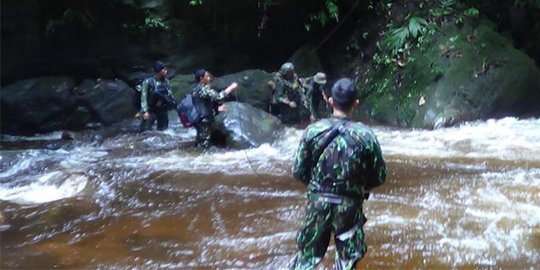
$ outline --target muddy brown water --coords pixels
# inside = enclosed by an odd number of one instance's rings
[[[295,237],[304,215],[305,187],[290,176],[292,157],[302,131],[291,128],[280,142],[244,151],[214,149],[206,153],[177,146],[192,139],[195,132],[175,126],[165,133],[113,135],[97,142],[85,140],[48,149],[42,141],[55,140],[56,134],[40,138],[16,137],[4,138],[0,174],[0,209],[4,219],[0,229],[0,269],[286,269],[296,251]],[[540,263],[540,123],[538,119],[520,120],[511,118],[470,124],[461,127],[431,131],[402,130],[374,127],[383,149],[388,166],[388,181],[375,191],[364,206],[368,222],[365,227],[368,252],[357,269],[536,269]],[[331,245],[320,269],[331,269],[335,248]]]

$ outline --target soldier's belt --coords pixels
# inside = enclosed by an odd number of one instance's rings
[[[363,200],[360,198],[352,198],[352,197],[335,194],[329,193],[312,193],[308,194],[308,200],[323,202],[333,204],[346,204],[350,205],[359,203]]]

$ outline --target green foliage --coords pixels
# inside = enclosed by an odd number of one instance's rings
[[[336,3],[339,0],[324,0],[324,7],[316,12],[309,15],[309,22],[304,25],[307,32],[311,30],[312,22],[316,22],[324,27],[328,22],[329,20],[333,20],[337,22],[339,21],[339,9]]]
[[[328,16],[336,21],[339,21],[339,11],[337,6],[335,3],[336,0],[326,0],[326,7],[328,14]]]
[[[46,33],[49,34],[56,32],[59,28],[71,24],[77,24],[81,25],[88,30],[92,29],[94,24],[95,20],[94,16],[87,10],[82,11],[74,9],[68,8],[63,13],[61,17],[57,19],[52,19],[47,23],[46,28]]]
[[[439,0],[440,5],[443,10],[452,10],[456,3],[456,0]]]
[[[203,0],[190,0],[189,3],[189,5],[194,5],[192,6],[197,5],[201,5],[203,4]]]
[[[147,12],[147,16],[144,21],[144,24],[145,28],[150,29],[169,29],[169,26],[165,23],[163,18],[160,16]]]
[[[479,16],[479,10],[473,7],[466,9],[464,12],[465,15],[469,17],[478,18]]]
[[[428,26],[428,22],[424,19],[419,17],[414,16],[409,19],[407,24],[403,26],[389,30],[386,38],[384,39],[383,43],[385,47],[390,49],[392,56],[397,54],[403,50],[408,48],[407,42],[411,39],[416,39],[426,32]]]

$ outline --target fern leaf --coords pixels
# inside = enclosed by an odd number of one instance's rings
[[[427,22],[425,19],[418,17],[412,17],[409,21],[408,29],[412,37],[415,38],[417,37],[419,33],[423,32],[428,23]]]

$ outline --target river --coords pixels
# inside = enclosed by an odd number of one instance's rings
[[[288,128],[281,139],[271,144],[243,151],[214,149],[204,153],[191,147],[196,131],[184,128],[175,122],[166,132],[135,133],[137,122],[127,122],[99,131],[75,132],[73,140],[61,140],[61,132],[25,137],[3,135],[0,160],[0,206],[3,222],[0,226],[0,269],[286,269],[296,251],[295,237],[304,215],[305,187],[291,177],[292,158],[303,130]],[[540,265],[540,119],[505,118],[464,124],[456,127],[433,130],[417,130],[372,126],[380,141],[388,168],[387,182],[375,190],[364,206],[368,221],[365,227],[368,252],[358,267],[364,269],[494,269],[534,269]],[[332,244],[320,269],[331,269],[335,249]]]

